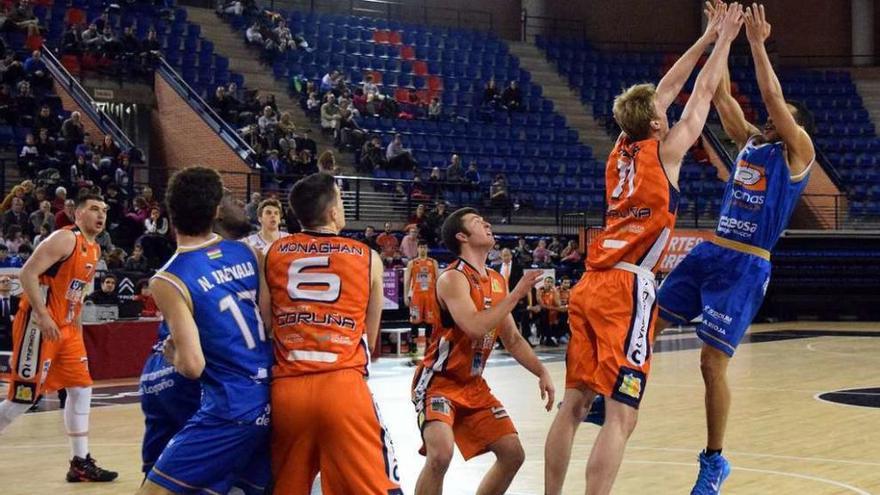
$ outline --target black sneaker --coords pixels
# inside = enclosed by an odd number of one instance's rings
[[[88,454],[86,458],[74,457],[70,462],[70,467],[66,477],[67,482],[109,482],[114,480],[119,476],[117,472],[105,470],[97,466],[95,460]]]

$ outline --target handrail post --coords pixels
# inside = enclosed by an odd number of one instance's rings
[[[361,187],[361,180],[355,180],[355,219],[360,220]]]

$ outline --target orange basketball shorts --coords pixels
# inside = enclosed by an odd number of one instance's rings
[[[326,495],[389,495],[400,494],[398,469],[392,442],[361,371],[349,369],[294,377],[284,377],[273,380],[271,391],[272,421],[271,449],[272,453],[272,469],[276,493],[295,495],[308,495],[316,475],[321,472],[322,493]]]
[[[588,271],[572,291],[569,307],[569,321],[571,334],[566,363],[566,388],[585,388],[638,409],[644,393],[651,360],[651,344],[657,316],[655,279],[618,269],[604,271]]]
[[[447,424],[452,428],[455,442],[464,459],[468,460],[487,452],[490,445],[508,435],[518,433],[504,406],[491,392],[488,386],[483,382],[478,385],[467,386],[454,391],[445,386],[443,390],[429,386],[422,394],[418,388],[414,391],[415,403],[420,432],[424,430],[428,422],[437,421]],[[420,449],[420,454],[425,455],[427,450],[424,445]],[[418,383],[422,380],[417,376],[415,382]],[[423,369],[422,373],[431,372]]]
[[[18,403],[33,403],[41,394],[67,387],[83,387],[93,384],[89,371],[87,354],[81,329],[71,325],[60,327],[61,337],[53,341],[46,340],[33,322],[31,316],[31,311],[18,311],[13,322],[13,348],[8,399]]]
[[[437,302],[433,292],[414,292],[410,302],[410,323],[413,324],[423,323],[433,325],[437,322],[439,311]]]

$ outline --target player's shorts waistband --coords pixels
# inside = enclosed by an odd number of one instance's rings
[[[770,260],[770,252],[762,248],[732,240],[720,237],[716,235],[710,240],[714,244],[744,253],[753,255],[764,259],[768,261]]]
[[[619,262],[614,265],[613,269],[617,269],[627,271],[635,274],[640,275],[650,280],[656,280],[656,275],[652,271],[637,265],[631,263],[625,262]]]

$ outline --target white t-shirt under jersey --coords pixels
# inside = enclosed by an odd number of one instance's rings
[[[261,236],[259,230],[244,239],[244,242],[254,248],[259,250],[265,255],[271,243],[267,241]],[[279,231],[279,238],[289,235],[286,231]]]

